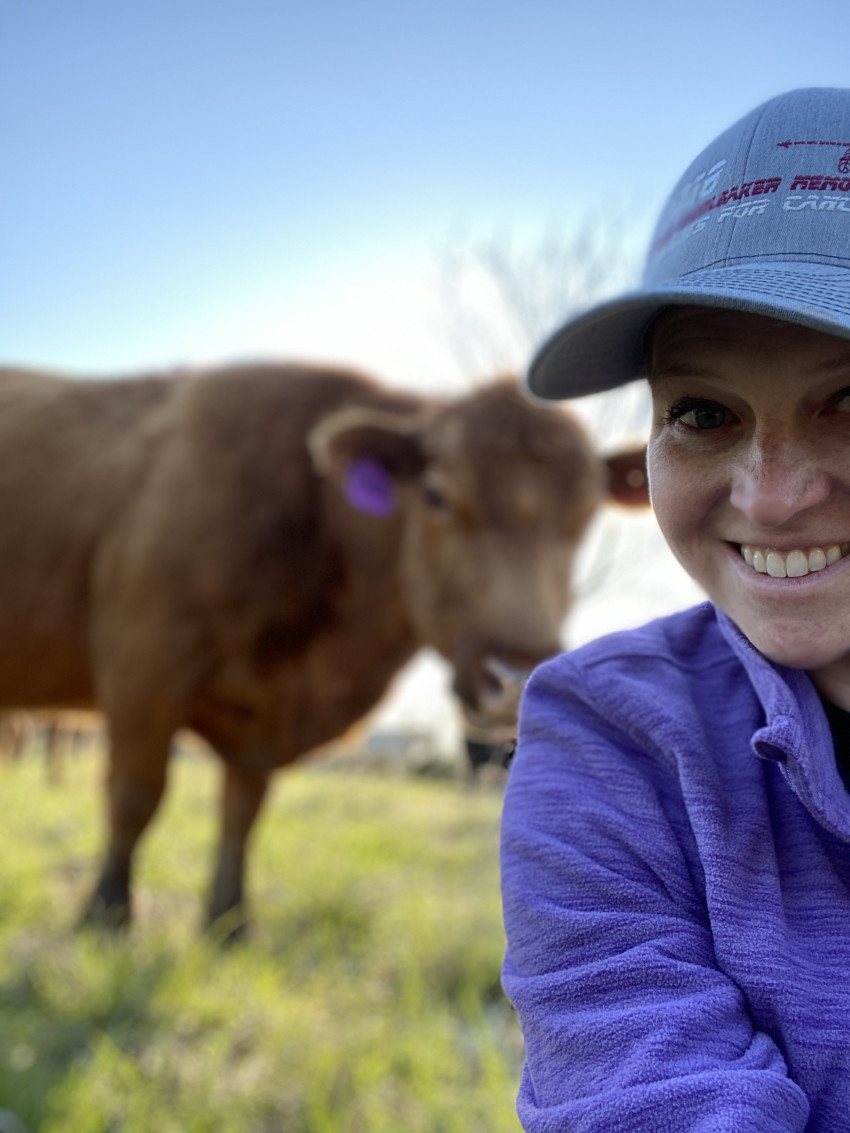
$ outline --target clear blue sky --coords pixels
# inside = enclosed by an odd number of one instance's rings
[[[455,232],[487,236],[497,229],[533,236],[551,222],[568,225],[589,211],[633,212],[640,233],[684,166],[713,135],[760,101],[790,87],[850,83],[850,5],[844,0],[764,4],[548,0],[427,0],[149,0],[131,5],[101,0],[1,0],[0,28],[0,361],[98,372],[262,353],[323,354],[395,370],[389,377],[415,380],[447,363],[413,330],[432,289],[438,253]]]

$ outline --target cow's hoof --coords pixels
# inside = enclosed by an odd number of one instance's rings
[[[251,938],[251,923],[243,908],[233,908],[222,914],[216,916],[210,915],[207,920],[205,927],[206,934],[213,943],[223,948],[228,948],[244,944]]]
[[[92,929],[115,935],[128,930],[131,920],[131,910],[128,902],[108,903],[96,893],[83,912],[77,926],[78,930]]]

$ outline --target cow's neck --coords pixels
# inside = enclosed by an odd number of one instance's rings
[[[405,610],[396,572],[381,578],[367,572],[342,574],[329,597],[320,625],[300,644],[287,640],[273,625],[265,628],[266,639],[271,643],[259,661],[256,652],[237,663],[231,656],[226,672],[221,672],[197,701],[192,725],[230,761],[270,769],[290,762],[300,755],[341,735],[379,703],[397,672],[413,657],[419,645]]]

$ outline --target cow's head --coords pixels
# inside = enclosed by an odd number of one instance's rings
[[[406,611],[419,641],[435,648],[455,666],[454,686],[471,726],[513,728],[521,681],[534,665],[560,649],[560,630],[570,605],[573,561],[589,521],[603,499],[612,492],[626,503],[646,499],[646,486],[637,486],[643,456],[632,455],[610,474],[578,421],[564,410],[530,404],[513,380],[503,380],[483,386],[464,398],[399,415],[366,408],[346,408],[325,419],[311,435],[311,450],[318,469],[338,482],[352,506],[381,522],[393,516],[401,520],[399,570]]]

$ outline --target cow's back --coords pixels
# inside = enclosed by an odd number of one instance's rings
[[[53,699],[87,700],[91,694],[87,660],[90,564],[100,538],[132,495],[157,447],[162,409],[177,385],[168,379],[72,380],[26,371],[0,369],[0,634],[0,704],[42,703]]]
[[[280,657],[301,652],[330,617],[338,620],[337,597],[349,594],[343,547],[357,548],[362,558],[362,525],[317,478],[305,439],[316,422],[343,405],[376,405],[388,411],[413,409],[419,399],[385,391],[361,376],[331,368],[261,365],[230,366],[180,377],[90,381],[0,370],[0,705],[76,704],[92,701],[95,683],[101,696],[104,673],[128,685],[130,677],[118,675],[117,653],[137,686],[145,666],[161,682],[175,684],[200,680],[216,683],[219,672],[265,670]],[[381,571],[395,577],[392,544],[380,562],[368,552]],[[380,592],[379,578],[370,574],[373,594]],[[141,642],[148,654],[143,662],[136,649]]]

